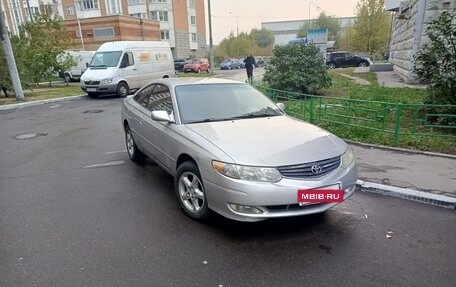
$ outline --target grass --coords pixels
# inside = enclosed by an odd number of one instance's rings
[[[25,102],[37,101],[40,100],[65,97],[75,96],[84,94],[79,85],[73,85],[55,84],[51,86],[42,85],[33,87],[25,90],[24,91]],[[14,95],[9,94],[9,97],[5,98],[2,92],[1,94],[0,101],[0,105],[13,104],[18,103]]]
[[[286,107],[289,114],[308,121],[313,117],[313,123],[318,125],[345,139],[361,142],[389,146],[396,146],[404,148],[452,154],[456,154],[456,129],[446,129],[431,127],[433,123],[425,121],[425,114],[420,107],[426,94],[426,90],[418,88],[392,88],[380,87],[377,82],[376,73],[369,72],[365,73],[354,73],[352,69],[338,69],[330,71],[332,79],[332,87],[322,90],[321,96],[313,99],[301,100],[286,99],[286,95],[276,100],[286,102]],[[348,75],[361,78],[370,82],[370,85],[358,84],[353,80],[341,75],[342,73]],[[395,132],[399,126],[398,145],[395,144]],[[402,106],[400,116],[398,117],[398,106]],[[425,136],[421,134],[428,134],[431,136]]]

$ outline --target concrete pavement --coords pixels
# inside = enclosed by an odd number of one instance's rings
[[[420,202],[449,208],[456,209],[456,156],[452,155],[432,153],[393,148],[349,142],[354,152],[358,164],[359,178],[357,185],[358,191],[374,192]]]

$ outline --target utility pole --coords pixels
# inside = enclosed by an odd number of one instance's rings
[[[5,19],[3,15],[3,10],[0,4],[0,33],[1,31],[0,38],[5,52],[5,56],[11,80],[16,98],[19,102],[25,100],[24,94],[22,88],[13,52],[10,40],[6,26]]]
[[[210,0],[208,0],[208,15],[209,33],[209,37],[210,55],[210,64],[212,72],[215,70],[214,56],[213,45],[212,30],[211,13],[211,9]]]

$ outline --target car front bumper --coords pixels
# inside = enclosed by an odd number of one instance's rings
[[[356,165],[352,164],[349,168],[345,169],[339,168],[336,171],[320,180],[303,180],[284,178],[277,183],[255,182],[231,179],[218,174],[216,180],[203,179],[206,194],[209,206],[212,210],[226,217],[234,220],[255,222],[270,218],[276,218],[298,216],[319,213],[323,212],[339,204],[339,202],[307,204],[301,206],[298,204],[297,197],[298,190],[309,189],[315,189],[337,183],[340,183],[344,194],[344,201],[354,194],[357,177],[357,172]],[[260,213],[251,213],[239,212],[233,209],[230,204],[252,207],[262,212]]]
[[[117,92],[117,84],[110,84],[108,85],[81,85],[81,89],[85,92],[87,93],[100,94],[116,94]]]

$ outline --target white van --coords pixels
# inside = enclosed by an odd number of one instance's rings
[[[95,53],[95,51],[65,51],[65,53],[61,55],[61,57],[70,56],[75,60],[77,64],[68,70],[59,72],[59,76],[67,82],[75,81],[79,81],[83,73],[85,72]]]
[[[173,77],[175,74],[172,54],[168,43],[159,41],[117,41],[115,42],[108,42],[101,45],[96,52],[88,68],[81,78],[81,89],[91,97],[96,97],[103,94],[116,94],[121,97],[124,97],[138,89],[143,85],[153,79]]]

